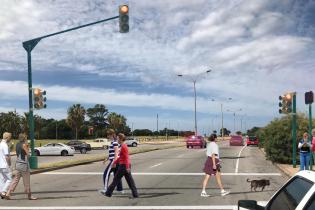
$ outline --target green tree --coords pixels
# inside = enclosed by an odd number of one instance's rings
[[[130,129],[127,125],[127,119],[122,115],[118,114],[114,112],[111,112],[108,116],[107,121],[108,119],[109,127],[110,128],[114,129],[117,133],[125,133],[126,135],[130,133]]]
[[[87,115],[89,118],[89,124],[93,126],[95,132],[97,138],[98,136],[100,131],[104,130],[106,128],[107,124],[107,120],[108,110],[105,105],[101,104],[97,104],[92,108],[88,108],[87,111]]]
[[[285,163],[289,164],[293,162],[292,161],[293,156],[292,151],[293,146],[297,148],[298,141],[302,138],[303,133],[308,131],[308,121],[304,114],[297,114],[297,140],[296,145],[293,145],[292,138],[292,116],[286,115],[281,118],[277,118],[269,123],[266,127],[256,130],[255,135],[259,138],[261,146],[263,146],[265,150],[267,158],[274,162]],[[299,156],[296,157],[299,159]]]
[[[84,122],[86,111],[84,107],[79,104],[75,104],[69,108],[68,111],[67,123],[75,132],[75,139],[78,139],[78,130],[80,129]]]
[[[18,134],[22,131],[21,124],[21,116],[15,111],[11,111],[7,113],[0,113],[0,128],[1,134],[4,132],[8,132],[12,133],[13,138],[17,138]]]

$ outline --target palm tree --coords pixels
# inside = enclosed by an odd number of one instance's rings
[[[108,115],[107,119],[109,124],[109,127],[113,129],[118,132],[124,132],[124,128],[126,125],[126,118],[122,115],[115,113],[116,112],[112,112]]]
[[[75,104],[69,108],[68,111],[67,123],[71,128],[75,130],[75,138],[78,139],[78,129],[80,129],[84,122],[86,111],[84,107],[79,104]]]

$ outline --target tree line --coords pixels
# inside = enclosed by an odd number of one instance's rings
[[[80,104],[74,104],[67,109],[67,118],[65,119],[58,120],[51,118],[47,119],[35,114],[34,117],[34,135],[35,139],[90,139],[100,137],[106,137],[106,133],[107,129],[114,129],[117,133],[121,132],[126,135],[145,136],[187,136],[195,134],[191,131],[181,131],[165,128],[158,131],[154,131],[147,129],[135,129],[133,132],[127,124],[127,120],[125,116],[114,112],[110,112],[106,106],[102,104],[97,104],[93,107],[87,109]],[[14,138],[17,138],[19,133],[24,133],[29,134],[29,113],[26,112],[21,115],[15,111],[10,111],[6,113],[2,112],[0,114],[0,133],[11,132]]]
[[[67,109],[67,118],[59,120],[53,119],[46,119],[38,115],[34,115],[35,139],[84,139],[102,137],[106,137],[106,130],[111,128],[118,132],[122,132],[128,135],[131,131],[127,124],[127,120],[125,116],[114,112],[110,112],[104,104],[97,104],[93,107],[85,109],[81,104],[74,104]],[[29,134],[29,113],[25,113],[21,115],[15,111],[10,111],[6,113],[0,113],[0,133],[6,132],[11,132],[14,138],[17,138],[18,134],[23,132]]]

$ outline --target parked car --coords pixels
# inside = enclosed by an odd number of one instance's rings
[[[92,149],[108,149],[110,145],[110,141],[106,138],[98,138],[90,142],[89,143]]]
[[[125,141],[125,142],[127,145],[128,146],[137,147],[137,146],[139,143],[137,139],[133,137],[127,137]]]
[[[37,156],[46,155],[62,155],[60,156],[74,155],[75,150],[74,148],[62,143],[50,143],[43,146],[34,148],[34,150]]]
[[[256,200],[238,200],[238,209],[265,210],[315,210],[315,171],[304,170],[297,173],[278,190],[270,199],[265,206],[258,205]]]
[[[230,146],[243,146],[243,140],[242,136],[238,135],[232,135],[230,139]]]
[[[255,136],[247,136],[246,139],[246,145],[250,146],[248,145],[254,145],[258,146],[259,142],[258,138]]]
[[[74,148],[76,151],[80,151],[80,153],[85,154],[88,152],[86,151],[91,151],[91,145],[86,143],[87,142],[82,142],[78,140],[72,140],[68,142],[67,145]]]
[[[201,148],[206,148],[206,142],[204,138],[205,137],[199,136],[198,136],[192,135],[194,136],[190,136],[186,138],[186,147],[189,148],[189,147],[193,148],[195,146],[199,146]]]

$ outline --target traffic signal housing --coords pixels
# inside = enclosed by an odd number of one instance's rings
[[[47,107],[47,106],[45,102],[46,102],[46,97],[43,97],[46,95],[46,91],[43,91],[39,88],[34,88],[33,91],[33,107],[36,109],[42,109]]]
[[[305,95],[305,104],[312,104],[314,101],[314,95],[312,91],[308,91],[310,92],[306,92]]]
[[[120,33],[125,33],[129,32],[129,9],[128,5],[120,5],[119,8],[119,29]]]
[[[292,106],[293,94],[291,93],[287,93],[281,96],[279,96],[279,101],[280,99],[279,106],[279,113],[282,114],[287,114],[292,113]]]

